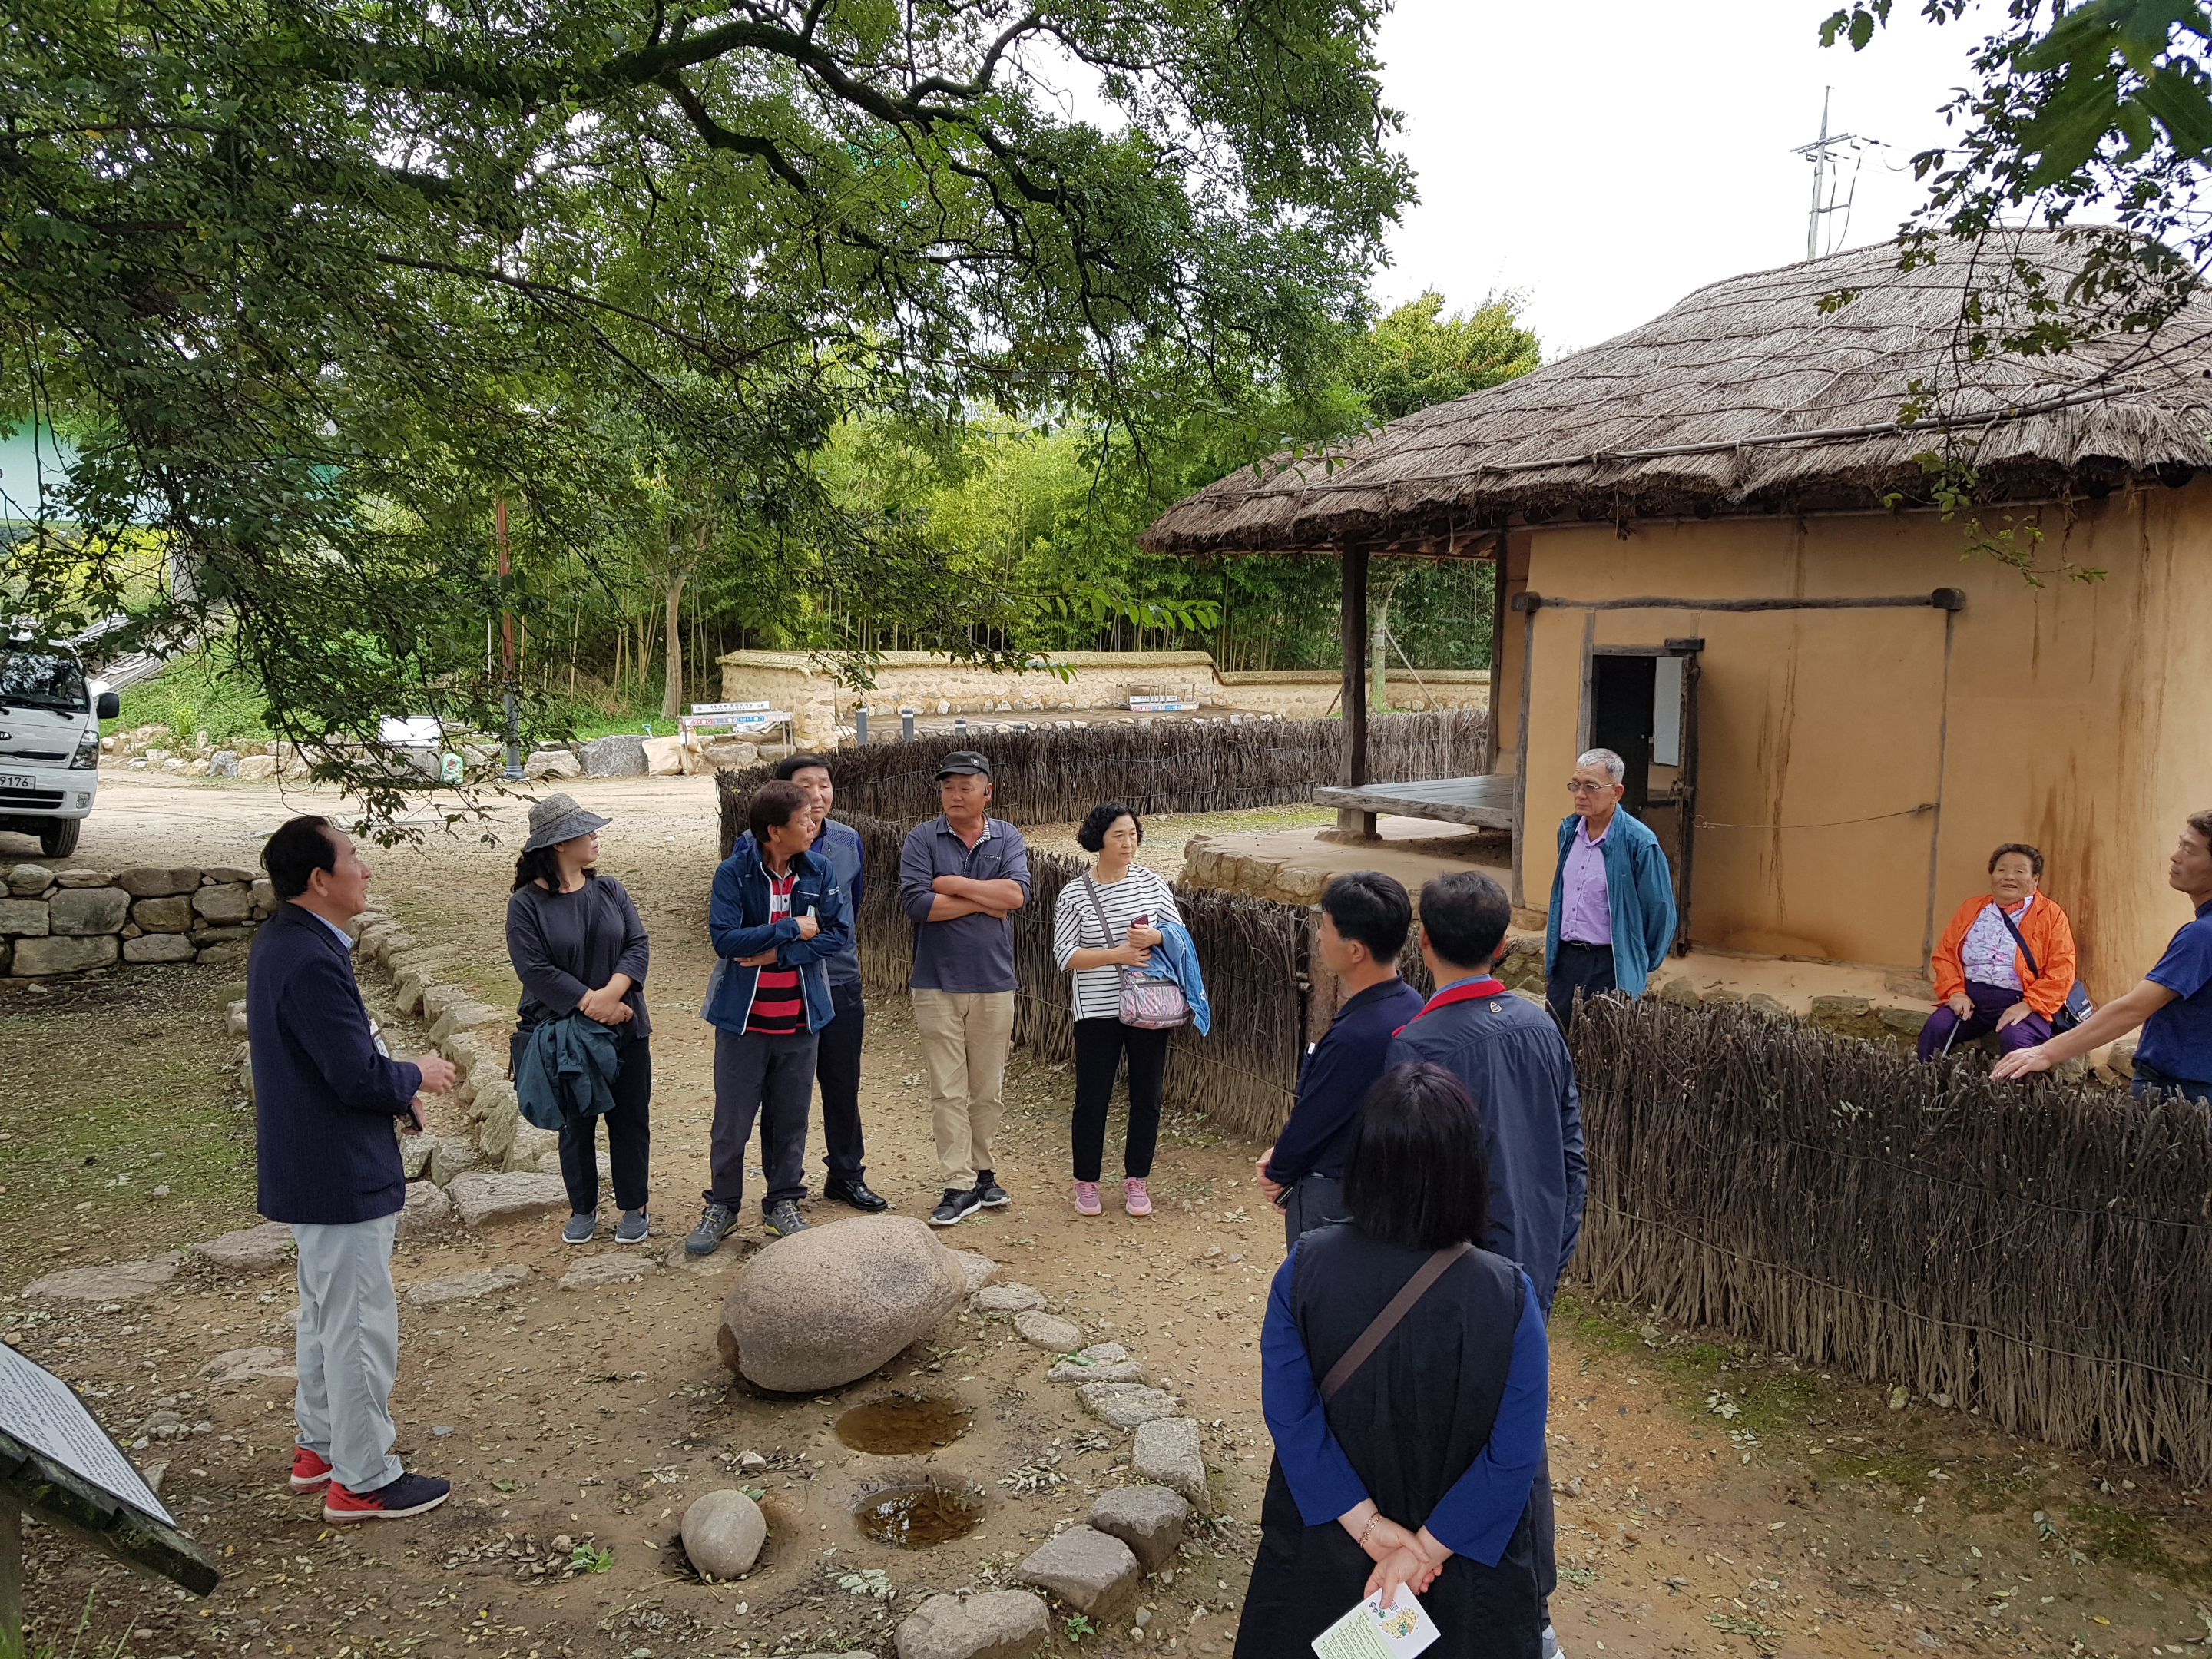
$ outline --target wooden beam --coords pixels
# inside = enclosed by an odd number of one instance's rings
[[[1367,762],[1368,544],[1361,542],[1346,544],[1341,557],[1340,633],[1343,657],[1340,699],[1346,729],[1339,782],[1343,787],[1358,788],[1369,782]],[[1376,815],[1346,807],[1339,811],[1339,833],[1373,837]]]

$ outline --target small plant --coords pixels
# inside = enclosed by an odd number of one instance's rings
[[[896,1591],[881,1569],[862,1569],[839,1576],[836,1581],[839,1587],[852,1595],[884,1601],[891,1599]]]
[[[570,1559],[572,1565],[583,1571],[593,1573],[603,1573],[610,1570],[615,1562],[612,1550],[587,1543],[576,1546],[572,1551]]]
[[[1085,1638],[1097,1633],[1097,1628],[1086,1616],[1079,1614],[1067,1616],[1064,1622],[1064,1630],[1070,1642],[1079,1643]]]

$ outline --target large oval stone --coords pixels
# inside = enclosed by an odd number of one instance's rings
[[[760,1387],[782,1392],[811,1392],[850,1382],[878,1369],[955,1310],[968,1295],[967,1279],[955,1256],[918,1218],[871,1215],[817,1226],[769,1244],[746,1266],[726,1297],[718,1346],[732,1368]]]
[[[765,1517],[755,1501],[742,1490],[725,1489],[706,1492],[686,1508],[679,1528],[687,1557],[701,1572],[719,1579],[732,1578],[751,1570],[768,1535]]]

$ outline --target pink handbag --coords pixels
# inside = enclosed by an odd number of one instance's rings
[[[1189,1023],[1192,1012],[1182,988],[1175,981],[1122,966],[1118,969],[1121,979],[1117,1015],[1122,1024],[1137,1029],[1165,1030]],[[1081,878],[1109,949],[1113,948],[1113,935],[1091,875],[1086,872]]]

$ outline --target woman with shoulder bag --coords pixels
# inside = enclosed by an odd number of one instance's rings
[[[508,906],[507,929],[510,961],[523,987],[512,1050],[519,1075],[522,1056],[541,1024],[576,1016],[612,1029],[617,1067],[610,1083],[612,1107],[605,1113],[615,1197],[622,1212],[614,1237],[617,1243],[641,1243],[648,1237],[649,1102],[651,1089],[650,1028],[643,994],[649,957],[649,940],[635,906],[621,883],[593,869],[599,850],[598,830],[611,821],[584,809],[563,793],[534,804]],[[566,1120],[559,1132],[561,1168],[573,1212],[561,1236],[564,1243],[583,1246],[597,1235],[599,1190],[596,1115]]]
[[[1190,1018],[1189,1006],[1175,984],[1142,973],[1168,937],[1161,923],[1182,924],[1172,892],[1161,876],[1134,861],[1144,832],[1132,808],[1116,800],[1094,808],[1078,830],[1078,844],[1097,855],[1093,870],[1062,889],[1054,904],[1054,945],[1056,962],[1073,976],[1075,1091],[1072,1132],[1075,1210],[1081,1216],[1098,1215],[1107,1112],[1125,1051],[1128,1060],[1130,1106],[1125,1151],[1124,1208],[1133,1218],[1152,1212],[1146,1185],[1156,1150],[1170,1030]]]
[[[1344,1192],[1352,1218],[1307,1232],[1273,1279],[1261,1339],[1263,1413],[1277,1449],[1261,1506],[1261,1535],[1237,1630],[1236,1659],[1274,1659],[1306,1652],[1322,1632],[1370,1593],[1392,1604],[1401,1585],[1412,1589],[1441,1634],[1426,1659],[1536,1659],[1547,1649],[1531,1496],[1545,1445],[1548,1371],[1546,1328],[1527,1273],[1486,1249],[1489,1174],[1481,1115],[1457,1077],[1432,1063],[1395,1066],[1364,1097],[1346,1158]]]

